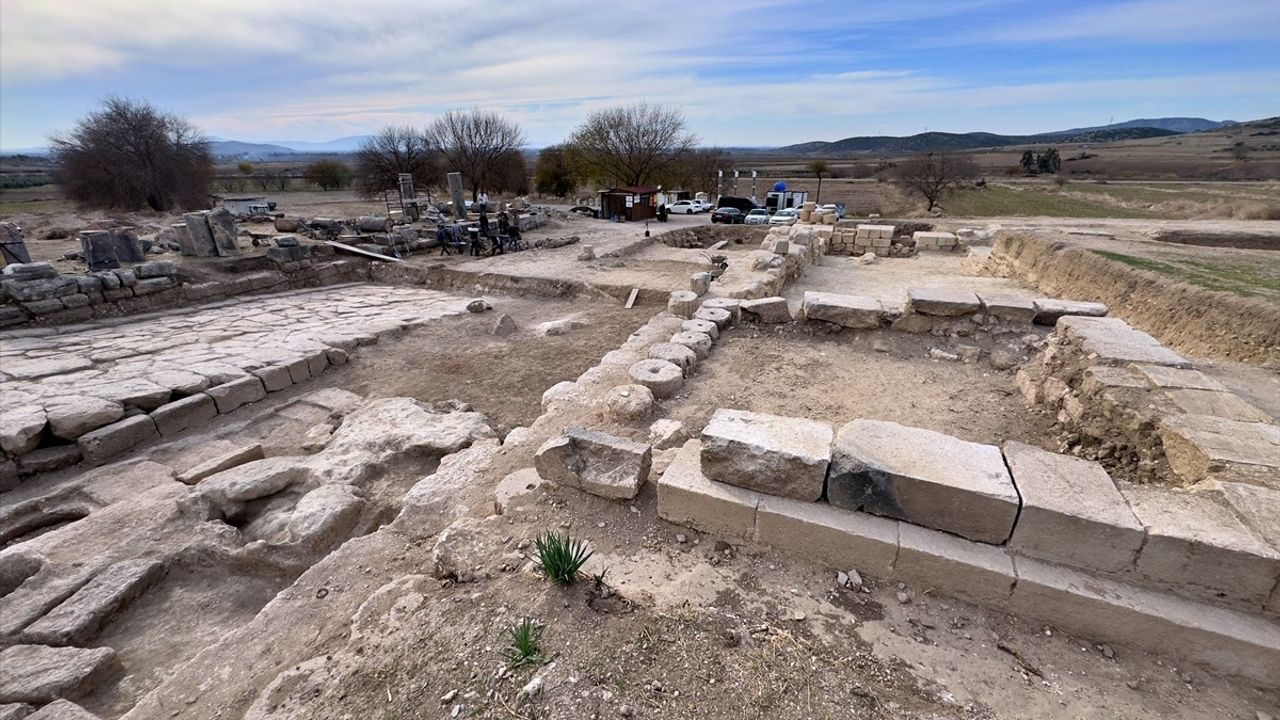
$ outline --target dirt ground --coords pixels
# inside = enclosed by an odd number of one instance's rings
[[[995,371],[984,361],[969,363],[928,359],[932,347],[951,352],[959,345],[1022,351],[1027,347],[1014,336],[1005,342],[933,337],[884,330],[860,333],[848,331],[828,336],[797,330],[777,332],[756,326],[740,326],[727,330],[716,344],[714,361],[702,364],[680,394],[673,416],[694,428],[703,427],[717,408],[723,407],[820,420],[838,427],[856,418],[884,420],[949,434],[971,441],[997,445],[1009,439],[1057,449],[1050,432],[1051,420],[1027,409],[1015,385],[1012,370]]]

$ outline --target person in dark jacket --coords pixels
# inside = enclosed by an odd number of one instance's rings
[[[489,238],[490,230],[489,220],[487,214],[482,210],[479,214],[479,220],[478,218],[480,234],[485,238]]]

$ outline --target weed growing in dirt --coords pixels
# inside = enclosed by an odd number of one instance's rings
[[[600,573],[594,574],[590,577],[597,591],[602,590],[606,585],[606,576],[608,571],[608,567],[605,567]]]
[[[570,584],[575,581],[581,568],[593,554],[582,541],[572,537],[567,533],[561,535],[549,532],[535,539],[539,563],[547,577],[560,584]]]
[[[532,618],[525,618],[508,628],[507,632],[509,643],[506,649],[506,656],[512,668],[540,664],[545,660],[540,648],[542,629]]]

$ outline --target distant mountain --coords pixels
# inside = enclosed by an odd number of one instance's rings
[[[298,152],[291,148],[274,144],[252,143],[230,140],[210,140],[209,145],[210,151],[215,157],[226,158],[260,159],[272,155],[294,155]]]
[[[368,135],[355,135],[324,142],[292,141],[288,140],[270,141],[270,144],[282,146],[301,152],[345,153],[354,151],[372,136]]]
[[[1063,131],[1057,134],[1070,134],[1110,129],[1145,128],[1153,128],[1171,131],[1175,133],[1191,133],[1217,129],[1230,125],[1239,124],[1232,120],[1216,121],[1203,118],[1183,117],[1168,117],[1162,118],[1137,119],[1103,126],[1079,128]]]
[[[953,151],[1051,142],[1060,143],[1105,142],[1166,136],[1180,133],[1169,130],[1145,127],[1112,128],[1108,127],[1032,135],[1003,135],[981,132],[958,134],[954,133],[932,132],[903,137],[885,136],[871,136],[853,137],[833,142],[809,142],[779,148],[776,152],[798,154],[844,154],[863,153],[886,154],[906,154],[931,151]]]

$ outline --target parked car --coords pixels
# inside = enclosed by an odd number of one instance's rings
[[[734,207],[722,207],[717,209],[711,214],[711,223],[741,224],[744,223],[746,214]]]
[[[769,223],[770,215],[769,210],[762,208],[757,208],[749,211],[744,218],[744,224],[749,225],[763,225]]]
[[[821,210],[833,212],[837,220],[844,218],[846,211],[845,203],[832,203],[819,206]]]
[[[710,203],[704,200],[696,200],[689,201],[696,207],[696,212],[708,212],[714,209],[714,206]]]
[[[750,198],[735,196],[719,196],[717,207],[719,208],[732,207],[736,208],[744,214],[760,206]]]
[[[798,220],[798,212],[793,208],[786,208],[769,217],[768,224],[773,225],[794,225]]]
[[[680,200],[668,206],[668,212],[672,214],[692,214],[703,211],[695,203],[698,201],[686,200]]]

